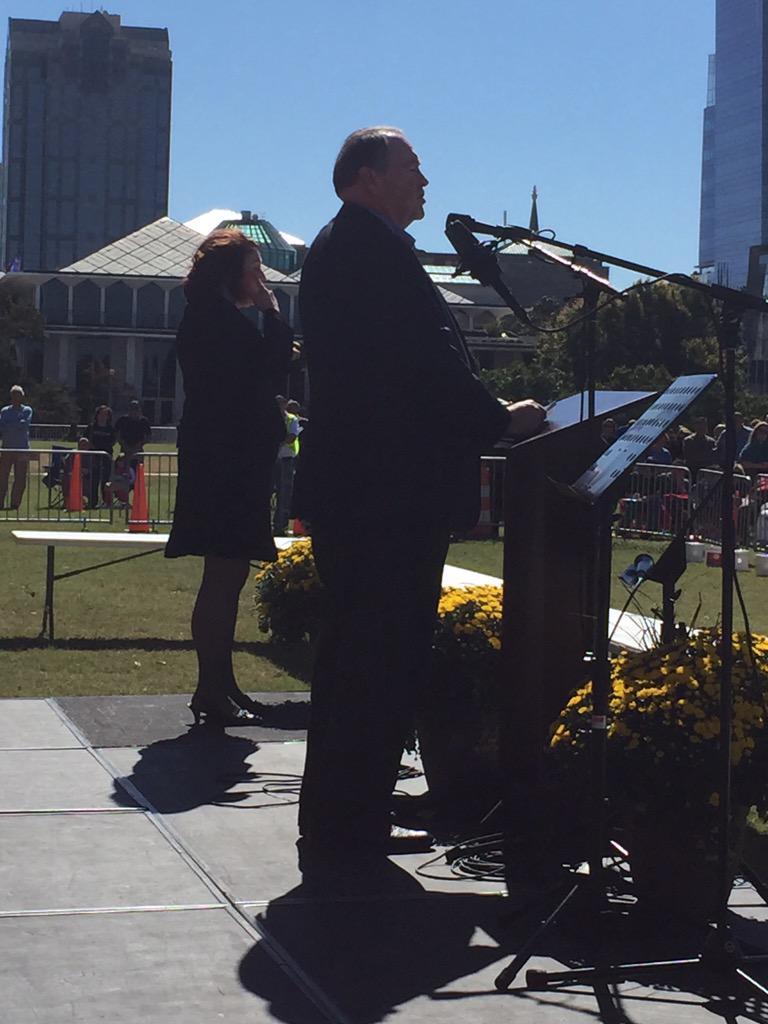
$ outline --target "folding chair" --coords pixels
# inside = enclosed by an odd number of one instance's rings
[[[41,479],[42,484],[49,489],[49,501],[46,507],[61,509],[65,508],[65,497],[63,488],[64,466],[64,458],[72,449],[68,447],[53,444],[50,464],[44,467],[44,473]]]

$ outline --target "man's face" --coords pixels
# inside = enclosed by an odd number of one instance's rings
[[[413,221],[424,218],[425,191],[428,181],[421,171],[418,157],[408,142],[399,138],[395,138],[390,141],[388,149],[388,165],[386,171],[380,172],[371,169],[371,186],[379,203],[379,208],[396,224],[405,229]]]
[[[139,406],[135,406],[131,405],[129,408],[129,415],[133,418],[138,418],[140,414],[140,410]]]
[[[19,392],[14,391],[10,393],[10,400],[12,405],[17,407],[21,405],[22,397]]]

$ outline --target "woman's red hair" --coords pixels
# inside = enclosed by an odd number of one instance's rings
[[[245,260],[253,252],[259,253],[259,246],[237,229],[218,229],[207,236],[198,248],[193,257],[191,269],[184,283],[184,289],[188,302],[204,301],[226,291],[237,301],[243,298],[241,286]]]

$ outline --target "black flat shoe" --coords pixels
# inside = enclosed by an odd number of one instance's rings
[[[200,724],[202,718],[207,725],[216,725],[220,727],[249,725],[255,723],[256,719],[251,712],[241,707],[229,695],[217,695],[213,697],[202,697],[195,693],[188,705],[194,716],[196,726]]]

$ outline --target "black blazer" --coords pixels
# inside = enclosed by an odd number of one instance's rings
[[[319,233],[303,265],[299,299],[310,386],[311,424],[302,439],[302,454],[296,504],[307,518],[348,523],[365,522],[409,526],[438,522],[465,529],[477,519],[479,496],[479,452],[499,438],[508,425],[508,413],[479,381],[461,333],[446,304],[409,245],[376,215],[361,207],[346,203],[334,220]]]

